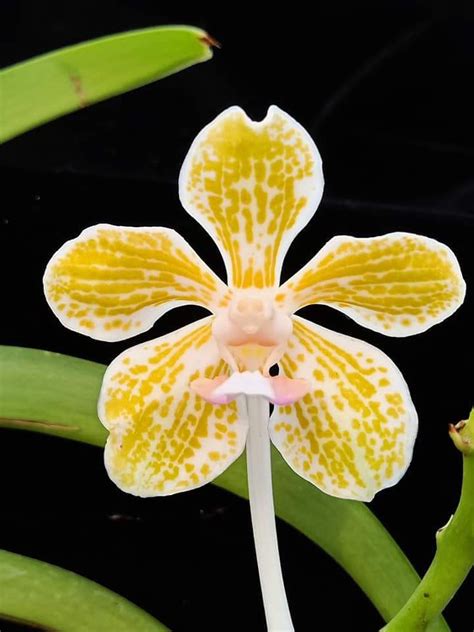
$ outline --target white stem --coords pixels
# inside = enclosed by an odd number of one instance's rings
[[[269,404],[262,396],[246,396],[249,426],[247,445],[247,468],[250,506],[254,537],[259,573],[268,631],[273,632],[294,632],[283,581],[279,555],[274,510],[272,486],[270,440],[268,431],[269,411]]]

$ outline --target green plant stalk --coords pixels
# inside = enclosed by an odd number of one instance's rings
[[[195,64],[211,58],[213,40],[202,30],[187,26],[166,26],[132,31],[108,36],[60,49],[0,70],[0,144],[28,130],[60,116],[157,80]]]
[[[419,577],[401,550],[378,520],[363,503],[338,499],[324,494],[292,471],[277,451],[272,449],[272,475],[276,514],[316,543],[343,567],[363,590],[386,621],[390,620],[404,605],[419,583]],[[98,446],[104,446],[107,434],[97,418],[96,405],[105,367],[99,364],[50,352],[16,347],[0,347],[0,426],[29,430],[86,442]],[[244,498],[248,498],[245,458],[241,458],[215,480],[215,484]],[[449,632],[449,627],[439,616],[429,627],[430,632]]]
[[[168,629],[150,615],[122,597],[92,581],[76,574],[53,565],[6,551],[0,549],[0,616],[29,624],[39,625],[44,628],[64,632],[161,632]]]
[[[383,628],[383,632],[421,632],[427,629],[428,624],[441,613],[460,587],[474,564],[474,454],[468,447],[463,456],[463,480],[460,500],[455,513],[446,526],[438,531],[436,538],[436,552],[430,567],[417,588],[400,612]],[[464,431],[456,434],[463,436],[465,445],[474,447],[474,411]]]
[[[96,398],[104,373],[105,367],[96,363],[46,351],[13,347],[0,347],[0,426],[28,430],[68,438],[98,446],[104,446],[108,432],[97,419],[97,402]]]

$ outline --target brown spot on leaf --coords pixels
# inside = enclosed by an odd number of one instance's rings
[[[87,107],[88,103],[85,93],[82,81],[79,75],[70,75],[70,79],[77,97],[79,101],[79,106],[82,108]]]

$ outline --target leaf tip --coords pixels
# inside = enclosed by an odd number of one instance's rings
[[[221,43],[209,34],[205,32],[204,32],[202,36],[199,39],[201,42],[210,47],[213,48],[221,49],[222,47]]]

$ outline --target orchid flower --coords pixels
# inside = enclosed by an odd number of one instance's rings
[[[231,106],[199,133],[184,162],[179,179],[179,196],[184,207],[210,234],[224,258],[228,279],[227,285],[214,274],[181,236],[169,228],[96,225],[62,246],[49,262],[44,279],[46,298],[64,326],[98,340],[119,341],[149,330],[161,315],[179,305],[194,304],[207,308],[212,315],[179,330],[128,349],[114,360],[105,373],[99,403],[99,418],[109,431],[104,460],[109,476],[122,490],[140,496],[163,496],[199,487],[218,477],[247,448],[250,500],[261,582],[269,629],[293,630],[281,578],[274,521],[270,466],[270,439],[293,470],[321,490],[336,497],[370,501],[378,490],[394,485],[409,467],[417,428],[417,416],[406,384],[398,368],[384,353],[369,344],[317,325],[293,313],[310,304],[323,304],[339,310],[366,328],[391,336],[402,337],[419,333],[450,316],[462,303],[466,288],[456,259],[449,247],[429,237],[399,232],[368,238],[335,236],[298,272],[279,287],[281,264],[292,241],[310,220],[323,196],[322,160],[311,137],[296,121],[273,105],[262,122],[252,122],[240,108]],[[277,363],[280,375],[272,377],[268,370]],[[268,401],[275,405],[270,421]]]

